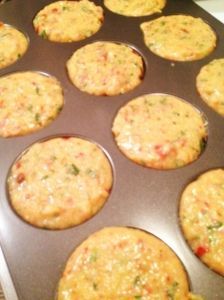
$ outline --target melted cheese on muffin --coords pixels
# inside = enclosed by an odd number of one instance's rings
[[[8,66],[12,64],[18,60],[26,51],[28,47],[28,41],[24,34],[11,26],[4,24],[0,22],[0,69]]]
[[[61,86],[56,78],[36,72],[26,71],[28,72],[20,72],[11,74],[0,78],[0,136],[5,137],[9,137],[28,134],[41,129],[46,126],[56,118],[63,106],[63,94]]]
[[[180,220],[184,235],[191,248],[198,257],[209,267],[224,276],[224,195],[224,170],[220,169],[216,169],[205,173],[196,180],[187,186],[182,195],[180,205]]]
[[[206,124],[201,114],[190,104],[174,96],[162,94],[152,94],[139,97],[129,102],[118,111],[114,121],[112,130],[117,144],[119,148],[128,158],[144,166],[161,169],[169,169],[181,167],[197,159],[204,147],[207,134]]]
[[[60,42],[68,42],[79,41],[91,36],[97,32],[100,28],[102,24],[103,18],[103,10],[100,6],[96,6],[92,1],[86,0],[78,0],[76,1],[60,1],[54,2],[44,7],[35,17],[33,21],[33,24],[36,31],[40,36],[51,41]]]
[[[70,137],[63,138],[55,138],[32,145],[13,165],[8,178],[8,187],[11,203],[16,212],[26,221],[36,226],[51,229],[57,229],[66,228],[83,222],[93,216],[103,205],[107,199],[112,185],[112,172],[110,164],[107,158],[101,149],[95,144],[80,138]]]
[[[224,59],[215,59],[207,65],[201,68],[200,72],[197,77],[197,81],[196,82],[197,88],[203,100],[212,108],[218,113],[224,116]]]
[[[94,42],[96,43],[89,44],[77,50],[72,56],[67,63],[67,67],[69,76],[74,85],[78,87],[81,90],[90,94],[99,95],[113,95],[122,94],[134,88],[139,85],[143,76],[144,66],[141,56],[131,48],[123,44],[118,44],[110,42]]]
[[[174,15],[170,16],[164,16],[154,20],[140,24],[143,32],[145,44],[154,54],[170,60],[181,61],[191,61],[201,59],[211,53],[216,46],[216,35],[209,25],[205,23],[202,19],[184,15]]]
[[[134,17],[150,15],[156,13],[161,12],[161,11],[164,7],[166,3],[166,0],[128,0],[130,1],[124,0],[104,0],[104,3],[107,8],[113,12],[119,14],[127,16],[134,16]]]
[[[58,295],[57,300],[71,300],[75,299],[90,300],[145,300],[156,299],[165,300],[170,299],[189,300],[189,291],[187,277],[184,269],[180,261],[171,249],[163,242],[154,236],[140,230],[128,228],[116,227],[110,227],[99,231],[93,234],[78,247],[73,253],[68,261],[59,284]]]

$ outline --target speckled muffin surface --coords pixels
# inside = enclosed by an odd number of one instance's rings
[[[200,112],[190,104],[181,99],[174,96],[162,94],[147,94],[130,101],[119,110],[114,120],[112,130],[117,144],[120,150],[131,160],[141,165],[158,169],[171,169],[180,167],[188,164],[198,158],[204,148],[207,136],[207,130],[206,123]]]
[[[197,89],[200,94],[201,98],[213,109],[218,113],[223,116],[224,116],[224,58],[220,58],[222,59],[216,59],[212,61],[201,69],[197,77],[196,83]]]
[[[214,169],[203,174],[197,179],[188,185],[185,189],[181,197],[179,215],[180,213],[180,221],[184,236],[193,251],[206,265],[215,271],[224,276],[224,208],[223,210],[224,202],[224,169]]]
[[[142,16],[150,15],[155,13],[159,13],[164,7],[166,3],[166,0],[128,0],[130,1],[124,0],[104,0],[104,3],[107,8],[113,12],[121,15],[137,17]]]
[[[77,50],[67,62],[67,67],[69,76],[73,84],[82,91],[95,95],[104,95],[111,96],[125,93],[133,89],[140,84],[141,81],[144,74],[144,65],[142,57],[134,50],[130,47],[124,44],[120,44],[109,42],[94,42],[96,43],[89,44]]]
[[[28,47],[28,40],[26,36],[21,32],[15,28],[6,24],[4,24],[0,21],[0,69],[1,69],[10,65],[14,63],[22,56],[23,56],[26,51]]]
[[[61,229],[77,225],[92,217],[103,206],[109,195],[112,184],[112,171],[110,163],[102,150],[95,144],[84,139],[73,137],[58,137],[46,141],[33,144],[12,166],[8,179],[8,183],[9,199],[14,210],[26,221],[34,226],[51,229]]]
[[[177,61],[192,61],[201,59],[210,54],[216,46],[216,35],[210,26],[200,18],[184,15],[173,15],[169,16],[164,16],[148,22],[142,23],[140,27],[143,33],[146,46],[155,54],[166,59]]]
[[[85,0],[77,0],[75,1],[58,1],[51,3],[38,12],[33,21],[33,24],[36,32],[42,37],[51,41],[58,42],[70,42],[79,41],[91,36],[97,32],[100,28],[102,24],[104,18],[103,14],[103,10],[100,6],[96,6],[93,1]]]
[[[156,299],[165,300],[170,299],[189,300],[189,290],[187,278],[185,271],[180,261],[171,249],[163,242],[154,236],[141,230],[122,227],[107,227],[93,234],[74,250],[68,261],[59,284],[58,295],[57,300],[71,300],[75,299],[90,300],[137,300],[145,300]]]
[[[0,136],[5,137],[11,137],[29,134],[45,127],[55,119],[63,107],[64,99],[61,85],[55,77],[49,76],[42,73],[30,71],[25,72],[19,72],[0,77]]]

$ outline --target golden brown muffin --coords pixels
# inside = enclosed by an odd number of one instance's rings
[[[192,61],[201,59],[210,54],[216,46],[216,35],[209,25],[199,18],[185,15],[173,15],[169,16],[164,16],[154,20],[140,24],[143,32],[145,44],[154,54],[167,59],[177,61]]]
[[[166,3],[166,0],[114,0],[104,0],[104,3],[107,8],[113,12],[121,15],[137,17],[142,16],[150,15],[155,13],[159,13],[164,7]]]
[[[173,251],[163,242],[154,236],[141,230],[121,227],[109,227],[101,230],[93,234],[79,246],[75,250],[68,261],[59,284],[58,295],[57,300],[71,300],[75,299],[90,300],[147,300],[156,299],[165,300],[169,299],[182,300],[189,300],[189,290],[187,277],[184,269],[180,261]]]
[[[81,223],[90,218],[98,212],[108,198],[112,184],[112,171],[110,163],[102,150],[96,144],[80,138],[72,137],[58,137],[46,141],[33,144],[12,166],[8,179],[8,187],[11,205],[20,216],[26,221],[35,226],[51,229],[60,229],[70,227]]]
[[[201,69],[197,77],[196,83],[197,89],[199,92],[202,99],[213,109],[218,113],[223,116],[224,116],[224,60],[223,58],[221,59],[216,59],[212,61]]]
[[[162,94],[150,94],[141,96],[129,102],[119,110],[114,120],[112,130],[117,144],[120,150],[130,159],[142,165],[158,169],[171,169],[180,167],[189,164],[198,158],[204,148],[207,135],[206,123],[200,112],[190,104],[174,96]]]
[[[61,85],[56,78],[42,73],[30,71],[19,72],[0,77],[0,89],[1,93],[0,102],[0,136],[5,137],[10,137],[24,135],[34,132],[43,128],[53,121],[57,117],[63,106],[63,93]]]
[[[68,73],[72,83],[82,91],[95,95],[107,95],[111,96],[125,93],[133,89],[138,85],[139,85],[142,79],[144,71],[144,65],[143,60],[139,54],[130,47],[126,45],[109,42],[94,42],[96,43],[89,44],[77,50],[68,61],[67,64]]]
[[[91,36],[97,32],[100,28],[102,24],[103,20],[103,10],[100,6],[96,6],[93,1],[85,0],[79,0],[75,1],[58,1],[51,3],[46,6],[40,11],[38,12],[33,21],[33,24],[36,32],[42,37],[51,41],[58,42],[70,42],[79,41]]]
[[[14,63],[22,56],[23,56],[26,51],[28,47],[28,40],[26,36],[21,32],[15,28],[6,24],[4,24],[0,22],[0,69],[8,66]]]
[[[182,195],[180,202],[180,221],[183,232],[186,239],[191,248],[198,257],[209,267],[224,276],[224,208],[223,210],[224,202],[224,170],[220,169],[215,170],[212,170],[205,173],[186,187]]]

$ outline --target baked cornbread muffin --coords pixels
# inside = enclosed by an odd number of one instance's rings
[[[23,56],[26,51],[28,47],[28,40],[26,36],[21,32],[15,28],[9,25],[0,22],[0,69],[8,66],[14,63],[22,56]]]
[[[147,94],[139,97],[129,102],[119,110],[114,120],[112,130],[117,144],[120,150],[130,159],[142,165],[158,169],[171,169],[180,167],[188,164],[198,158],[204,148],[207,136],[207,130],[206,123],[200,112],[190,104],[174,96],[162,94]]]
[[[101,230],[93,234],[75,249],[68,261],[59,284],[57,300],[71,300],[75,299],[90,300],[147,300],[156,299],[165,300],[169,299],[182,300],[194,299],[189,294],[188,280],[184,269],[180,261],[173,251],[163,242],[154,236],[141,230],[122,227],[109,227]]]
[[[106,95],[110,96],[115,95],[122,94],[131,90],[141,83],[144,73],[144,65],[142,57],[137,52],[127,45],[110,42],[96,42],[87,45],[77,50],[67,62],[67,70],[72,83],[82,91],[95,95]]]
[[[200,94],[201,98],[213,109],[218,113],[223,116],[224,116],[224,58],[220,59],[216,59],[212,61],[201,69],[197,77],[196,83],[197,89]]]
[[[180,223],[185,237],[188,243],[195,254],[210,268],[222,275],[224,275],[224,208],[223,210],[224,202],[224,169],[217,169],[206,172],[186,187],[182,195],[180,202],[180,207],[179,211],[180,217]]]
[[[10,201],[12,206],[19,216],[32,225],[39,227],[51,229],[61,229],[73,226],[81,223],[95,215],[103,205],[108,198],[112,184],[112,173],[111,166],[107,158],[101,149],[96,144],[80,138],[72,137],[58,137],[42,142],[38,142],[32,145],[12,166],[8,179],[8,188]]]
[[[173,15],[169,16],[164,16],[154,20],[140,24],[141,30],[143,31],[144,39],[146,46],[155,54],[166,59],[177,61],[192,61],[201,59],[210,54],[216,46],[216,35],[210,26],[201,19],[185,15]]]
[[[10,137],[24,135],[28,134],[41,129],[46,126],[56,118],[63,106],[63,93],[61,85],[56,78],[42,73],[30,71],[14,73],[1,77],[0,78],[0,136],[5,137]]]
[[[97,32],[100,28],[102,24],[103,20],[103,10],[100,6],[96,6],[93,1],[85,0],[78,0],[74,1],[58,1],[51,3],[38,12],[33,21],[33,24],[36,32],[42,37],[51,41],[58,42],[70,42],[79,41],[91,36]]]
[[[166,3],[166,0],[128,0],[130,1],[124,0],[104,0],[104,3],[107,8],[113,12],[119,14],[127,16],[131,16],[136,17],[149,15],[160,12],[164,7]]]

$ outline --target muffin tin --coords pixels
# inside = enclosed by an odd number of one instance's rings
[[[195,79],[201,67],[213,59],[223,57],[224,39],[224,25],[190,1],[174,0],[167,0],[167,4],[162,13],[144,17],[124,17],[108,11],[103,5],[103,1],[93,1],[104,8],[105,17],[103,25],[95,35],[83,41],[65,44],[50,42],[39,37],[34,31],[31,20],[41,8],[52,1],[44,0],[10,0],[0,6],[0,20],[15,27],[28,35],[30,42],[28,50],[22,58],[14,64],[0,71],[1,76],[14,72],[27,70],[42,71],[54,76],[61,82],[64,90],[65,102],[62,112],[48,127],[27,136],[4,139],[0,138],[1,171],[0,200],[0,243],[19,300],[47,300],[55,298],[58,282],[67,260],[73,249],[92,233],[106,226],[129,226],[143,229],[159,237],[172,248],[182,261],[188,274],[192,292],[203,295],[206,300],[222,300],[224,293],[224,282],[223,277],[209,269],[192,253],[183,236],[179,225],[178,210],[180,196],[185,186],[199,175],[207,170],[224,166],[223,150],[224,146],[223,132],[224,128],[223,118],[211,109],[200,99],[195,86]],[[86,222],[70,229],[53,231],[36,228],[26,223],[15,214],[8,201],[6,182],[9,170],[16,157],[33,143],[52,136],[69,134],[82,136],[92,140],[101,145],[108,153],[114,169],[114,184],[108,201],[98,214]],[[175,170],[163,171],[142,167],[127,159],[117,148],[111,132],[112,123],[118,109],[128,101],[145,93],[165,93],[177,96],[191,103],[205,114],[208,121],[209,134],[207,146],[198,160],[184,167]],[[92,96],[82,92],[72,85],[67,74],[65,64],[74,51],[90,42],[103,40],[127,43],[139,51],[145,60],[146,70],[142,83],[133,90],[123,95],[107,97],[103,96]],[[198,61],[190,62],[172,62],[156,56],[146,48],[139,25],[143,22],[160,16],[180,13],[202,18],[212,26],[218,37],[217,47],[210,55]]]

